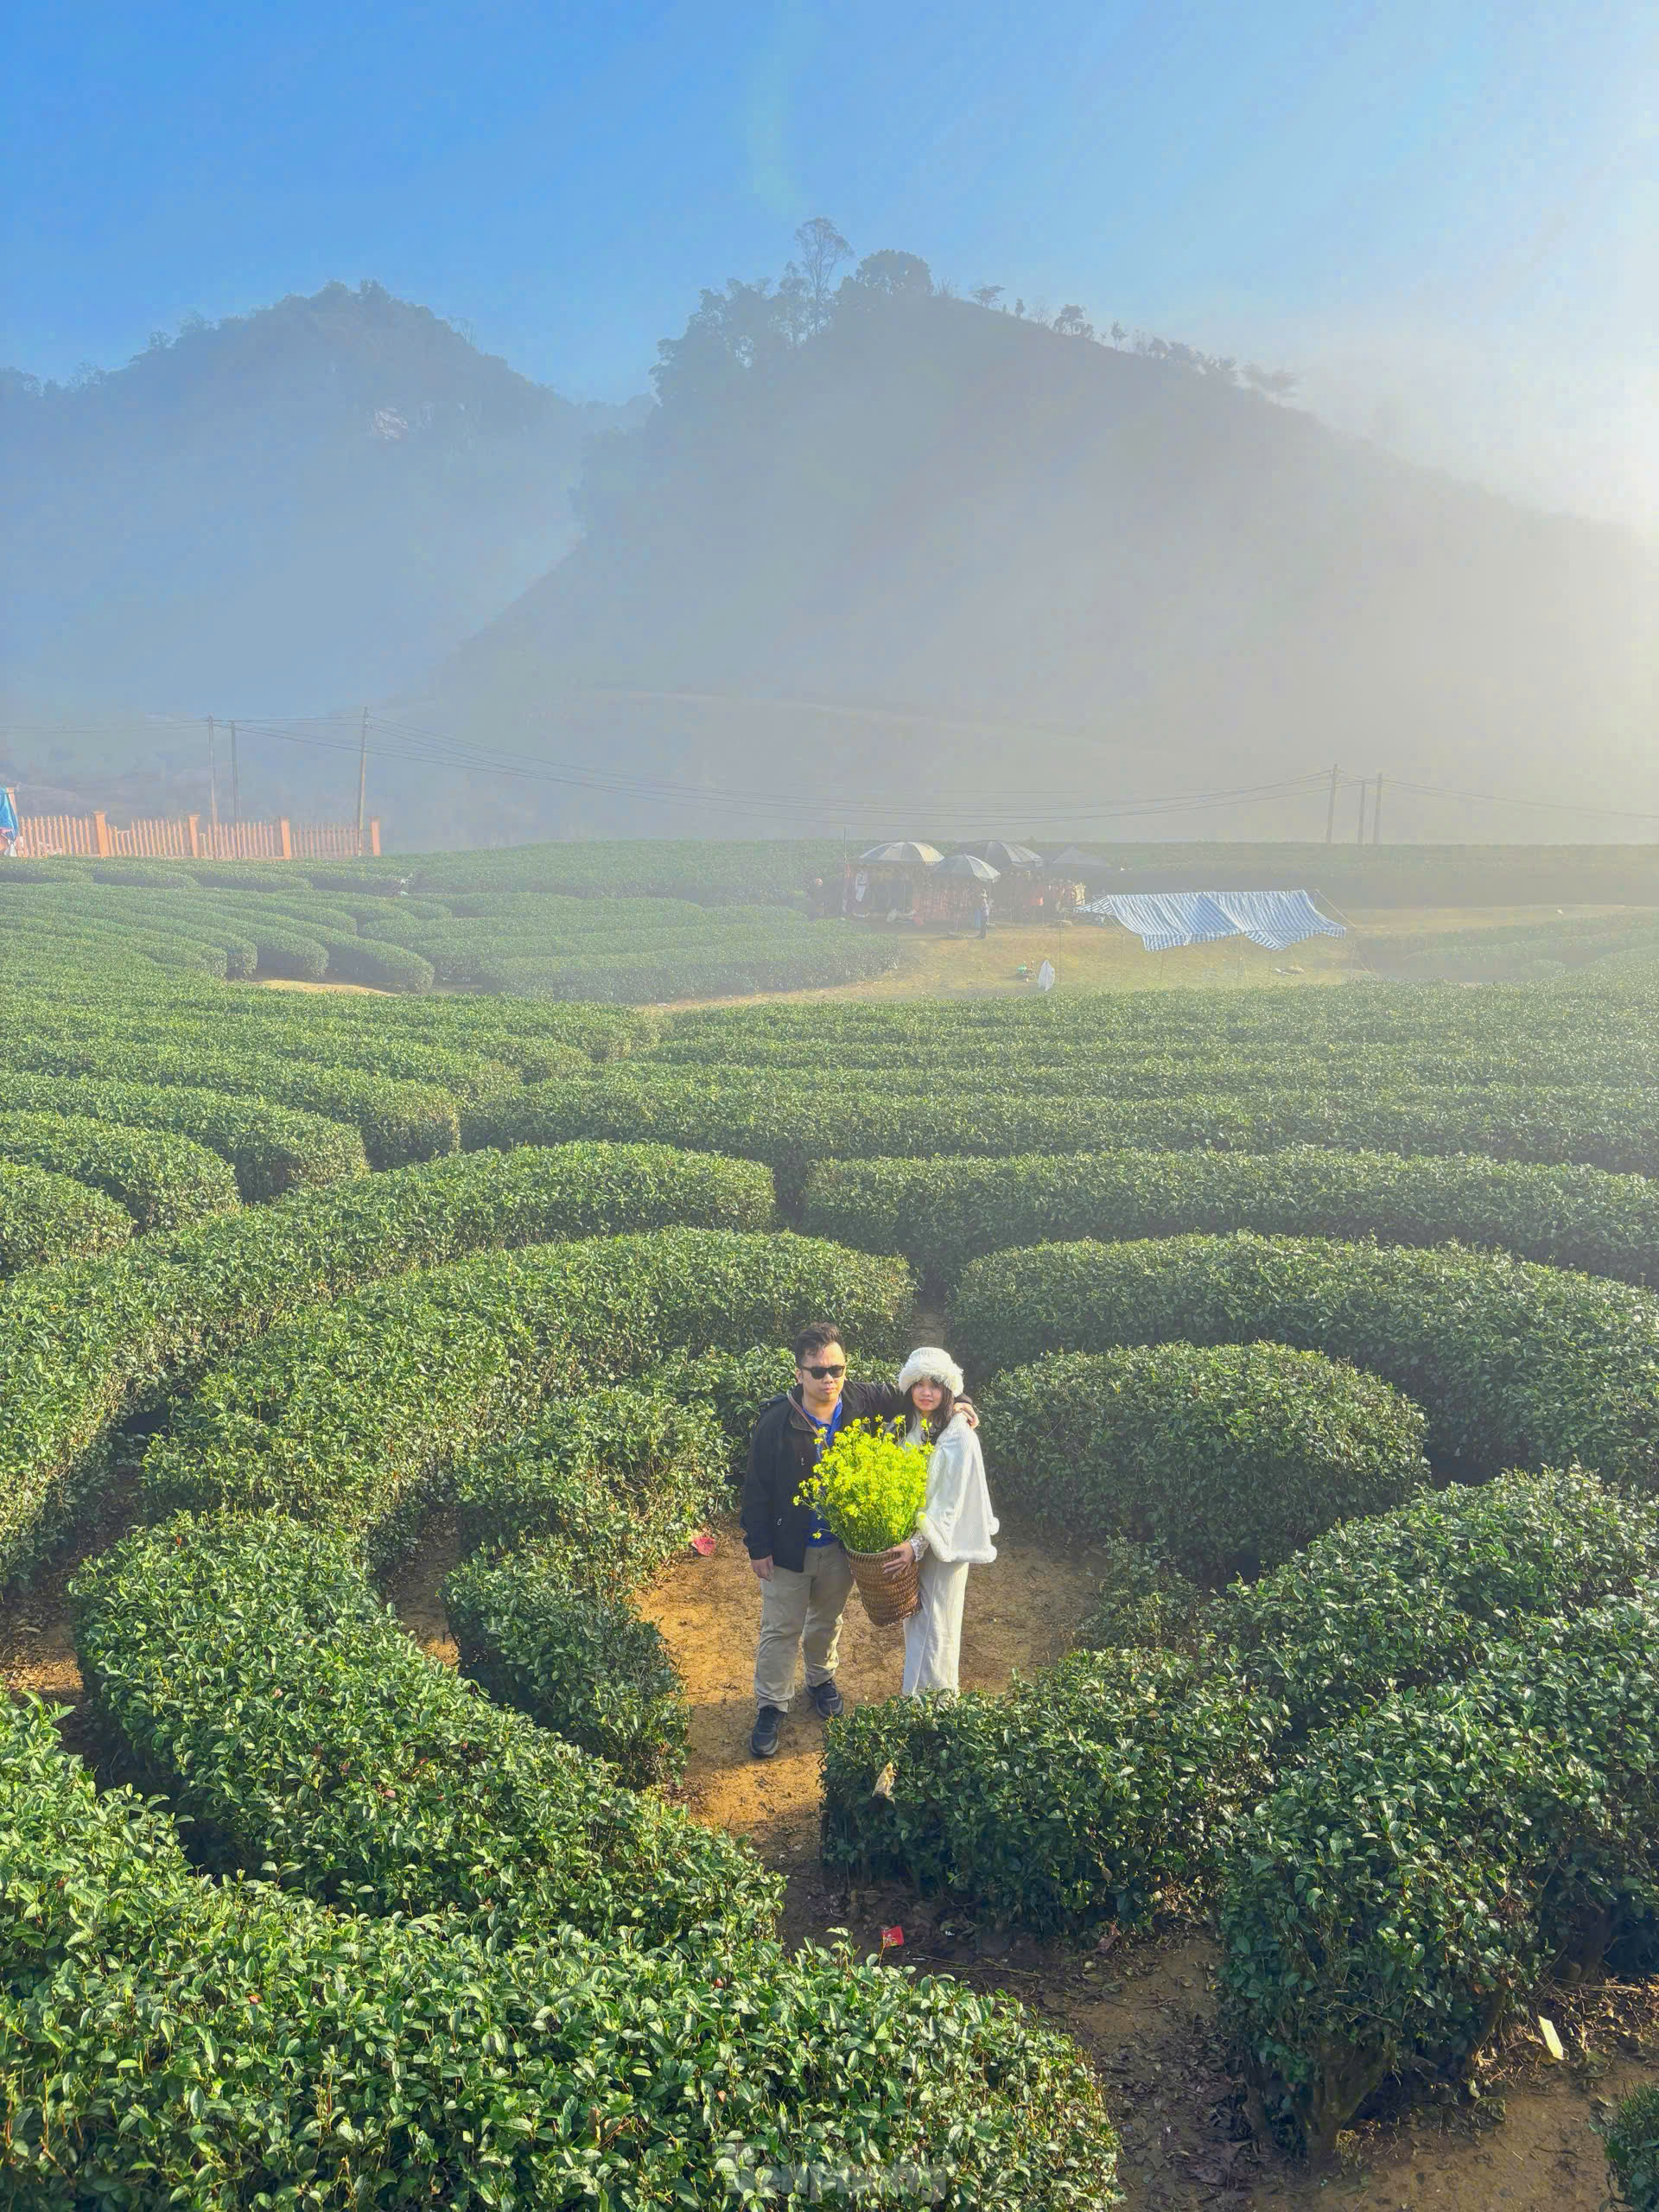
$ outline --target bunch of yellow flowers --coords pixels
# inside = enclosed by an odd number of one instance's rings
[[[813,1506],[849,1552],[869,1554],[884,1552],[906,1539],[914,1530],[925,1502],[930,1450],[925,1443],[906,1444],[904,1421],[856,1421],[842,1428],[819,1459],[813,1477],[802,1488],[796,1501]]]

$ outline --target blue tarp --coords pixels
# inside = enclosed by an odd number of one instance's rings
[[[1309,892],[1299,890],[1289,892],[1211,892],[1106,894],[1082,906],[1081,912],[1118,921],[1141,936],[1145,949],[1161,950],[1241,935],[1266,950],[1281,950],[1313,935],[1340,937],[1344,926],[1321,915]]]

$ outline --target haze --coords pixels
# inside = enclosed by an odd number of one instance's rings
[[[327,10],[83,9],[12,19],[4,79],[6,456],[13,531],[3,767],[36,784],[194,779],[194,742],[134,716],[288,718],[376,708],[390,782],[409,812],[435,777],[395,770],[398,723],[469,747],[578,766],[601,753],[626,783],[606,806],[542,781],[528,814],[543,830],[639,823],[751,794],[758,762],[807,754],[825,728],[791,700],[903,716],[912,774],[950,778],[960,729],[982,723],[974,804],[1091,780],[1116,795],[1311,777],[1334,755],[1426,788],[1398,834],[1550,835],[1540,815],[1558,797],[1586,808],[1560,835],[1652,835],[1659,422],[1654,17],[1637,7],[880,8]],[[658,347],[728,277],[778,282],[819,215],[846,240],[836,285],[888,249],[925,260],[936,308],[837,340],[841,384],[804,365],[747,385],[739,451],[721,401],[645,415]],[[780,506],[787,452],[834,419],[861,447],[830,471],[858,515]],[[321,753],[276,743],[250,767],[278,796],[335,774]],[[466,836],[494,842],[513,785],[466,776]],[[845,764],[902,793],[906,763],[867,719]],[[902,438],[909,502],[884,509],[870,454]],[[1427,793],[1494,788],[1511,813],[1478,823]],[[691,695],[772,702],[764,728],[684,703]],[[1093,499],[1042,528],[1046,500],[1083,483]],[[633,690],[682,702],[622,710],[592,696]],[[1443,569],[1459,620],[1427,605]],[[1090,359],[1054,356],[1054,321]]]

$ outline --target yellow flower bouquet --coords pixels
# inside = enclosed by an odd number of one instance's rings
[[[803,1486],[796,1500],[815,1509],[847,1550],[867,1612],[878,1625],[901,1619],[915,1610],[918,1599],[914,1562],[901,1574],[884,1574],[875,1564],[882,1555],[906,1541],[914,1531],[925,1502],[930,1452],[927,1445],[906,1443],[903,1421],[857,1421],[845,1426],[820,1457],[812,1477]]]

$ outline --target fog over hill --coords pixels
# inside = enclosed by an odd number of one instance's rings
[[[119,370],[46,385],[15,369],[0,375],[0,476],[9,518],[0,568],[8,693],[29,706],[86,708],[111,701],[165,713],[296,714],[378,696],[417,677],[560,557],[575,535],[569,499],[585,434],[627,417],[627,410],[576,406],[477,350],[455,327],[372,284],[338,285],[213,325],[194,319]]]
[[[1391,780],[1389,835],[1646,836],[1640,824],[1518,816],[1473,823],[1402,787],[1420,784],[1659,810],[1654,552],[1614,526],[1535,512],[1333,432],[1255,376],[1177,346],[1099,340],[1072,310],[1054,327],[941,292],[912,255],[880,253],[831,289],[824,272],[704,294],[683,336],[661,346],[655,406],[581,410],[475,350],[460,330],[373,286],[338,287],[215,326],[190,326],[116,373],[63,389],[11,375],[3,388],[8,682],[12,699],[55,713],[108,700],[179,714],[291,715],[382,702],[370,803],[401,849],[586,833],[796,834],[861,823],[1156,835],[1113,798],[1261,784],[1328,766]],[[247,807],[340,816],[355,789],[355,759],[251,742],[244,754]],[[1318,835],[1317,797],[1290,815],[1171,823],[1173,834]],[[11,772],[76,791],[90,774],[11,741]],[[191,732],[159,763],[175,806],[206,766]],[[106,782],[157,780],[129,738],[107,748]],[[469,766],[475,747],[520,757],[518,776]]]
[[[1659,810],[1653,554],[1616,527],[1530,512],[1346,438],[1182,349],[1126,350],[935,292],[910,256],[876,256],[804,325],[798,301],[746,286],[706,295],[683,339],[662,348],[658,407],[639,433],[592,448],[577,498],[587,535],[569,556],[447,664],[421,705],[442,727],[626,773],[797,797],[807,819],[837,791],[929,793],[928,820],[998,813],[1025,823],[1114,796],[1236,785],[1303,772],[1332,760],[1397,779]],[[651,803],[551,791],[524,801],[545,825],[656,823]]]

